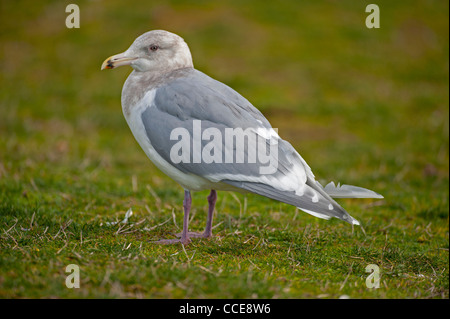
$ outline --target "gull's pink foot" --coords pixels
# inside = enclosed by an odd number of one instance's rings
[[[208,234],[196,232],[188,232],[188,238],[208,238],[212,237],[212,234]],[[176,233],[175,236],[180,238],[182,237],[182,233],[180,232],[181,233]]]
[[[179,238],[175,239],[163,239],[156,241],[152,242],[158,244],[175,244],[180,243],[184,245],[185,245],[189,244],[191,240],[188,238],[187,237],[184,241],[182,238]]]
[[[186,245],[190,243],[190,239],[188,233],[189,212],[190,212],[192,201],[190,192],[187,190],[185,190],[185,197],[183,203],[184,212],[183,225],[183,231],[181,234],[181,238],[175,239],[164,239],[156,241],[153,243],[164,244],[175,244],[180,243],[184,245]]]
[[[185,246],[191,242],[191,238],[208,238],[212,237],[212,223],[214,210],[217,197],[217,194],[215,190],[211,190],[208,200],[209,205],[208,209],[207,222],[204,233],[192,232],[188,232],[189,214],[191,207],[192,201],[190,192],[187,190],[185,190],[185,197],[183,203],[184,212],[183,225],[183,230],[181,233],[177,233],[176,236],[180,238],[174,239],[164,239],[156,241],[153,243],[162,244],[174,244],[181,243]]]

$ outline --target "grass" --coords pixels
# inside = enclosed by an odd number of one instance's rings
[[[449,298],[449,186],[448,3],[444,1],[378,2],[381,12],[381,29],[370,30],[365,27],[365,5],[352,1],[284,2],[222,2],[154,1],[141,10],[137,1],[80,2],[81,29],[66,29],[64,1],[1,1],[0,8],[1,33],[0,70],[0,286],[0,298],[337,298],[345,294],[353,298]],[[219,192],[213,239],[196,241],[187,247],[154,245],[151,241],[172,236],[182,225],[182,189],[153,166],[132,137],[121,113],[120,91],[129,69],[99,72],[103,59],[126,49],[137,35],[159,27],[180,34],[189,43],[197,68],[235,88],[261,110],[284,137],[296,147],[322,182],[335,181],[367,187],[385,195],[385,200],[340,200],[342,204],[364,227],[352,227],[338,220],[322,221],[287,206],[262,197]],[[202,230],[206,219],[206,192],[194,193],[191,229]],[[66,289],[66,265],[79,264],[81,278],[80,289]],[[380,266],[381,288],[367,289],[365,267],[371,263]],[[129,208],[134,212],[126,224],[120,224]]]

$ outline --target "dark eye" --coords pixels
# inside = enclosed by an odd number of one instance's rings
[[[158,50],[159,48],[159,46],[154,44],[153,44],[149,46],[149,50],[153,52]]]

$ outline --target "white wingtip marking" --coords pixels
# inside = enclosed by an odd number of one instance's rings
[[[324,187],[325,192],[332,197],[337,198],[384,198],[383,196],[373,191],[364,188],[351,185],[340,185],[340,183],[336,186],[334,182],[331,182]]]
[[[298,207],[301,210],[309,214],[318,218],[329,220],[332,217],[330,216],[325,215],[323,214],[317,213],[309,210]]]
[[[319,198],[317,192],[313,191],[314,195],[311,199],[313,203],[315,203],[319,202]]]

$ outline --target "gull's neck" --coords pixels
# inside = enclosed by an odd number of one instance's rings
[[[154,71],[140,72],[135,70],[130,74],[124,84],[122,92],[122,97],[121,99],[123,111],[125,115],[129,114],[130,110],[142,99],[147,92],[160,86],[172,81],[177,78],[185,76],[195,69],[192,67],[184,67],[182,68],[174,69],[164,72],[158,71],[160,72]]]

